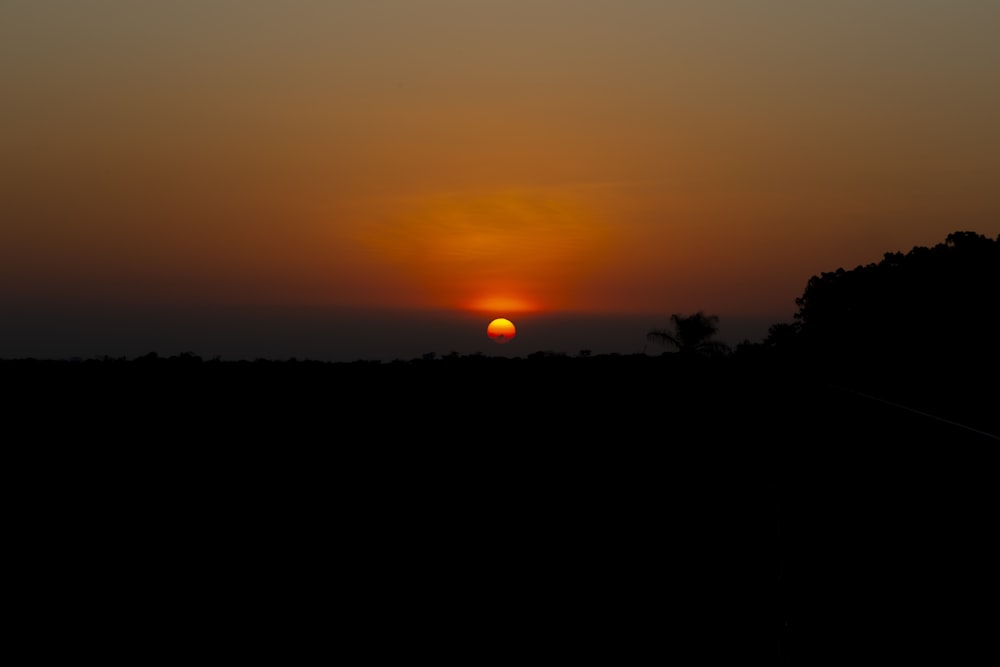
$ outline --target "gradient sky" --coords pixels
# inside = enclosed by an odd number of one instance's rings
[[[471,314],[489,316],[660,316],[704,310],[723,317],[789,321],[810,275],[879,261],[884,253],[939,243],[952,231],[969,230],[995,238],[1000,231],[1000,6],[995,0],[286,0],[89,0],[0,0],[0,307],[8,310],[7,329],[29,338],[23,313],[106,312],[119,309],[354,308]],[[29,349],[10,344],[0,335],[0,358]]]

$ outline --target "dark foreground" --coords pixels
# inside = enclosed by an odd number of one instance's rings
[[[946,400],[908,385],[845,384],[785,367],[683,366],[662,360],[623,358],[437,361],[402,364],[218,363],[191,360],[87,363],[3,362],[5,439],[17,490],[13,512],[22,579],[32,587],[25,612],[56,627],[85,654],[188,657],[204,641],[214,657],[251,656],[289,661],[316,654],[332,659],[361,655],[367,663],[422,658],[453,662],[589,660],[610,665],[646,662],[802,664],[891,661],[917,656],[958,660],[963,653],[991,650],[989,604],[998,591],[992,535],[997,501],[994,414],[974,400]]]

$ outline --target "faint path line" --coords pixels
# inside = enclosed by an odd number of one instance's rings
[[[845,387],[834,385],[829,385],[833,388],[855,394],[859,396],[914,413],[926,417],[982,435],[995,440],[1000,440],[1000,436],[995,434],[979,430],[964,424],[949,420],[936,415],[919,410],[872,395]]]

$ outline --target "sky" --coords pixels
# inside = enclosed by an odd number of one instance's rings
[[[427,353],[644,352],[648,329],[668,327],[670,314],[702,311],[720,317],[720,340],[762,340],[770,324],[790,321],[810,276],[879,261],[885,253],[941,243],[953,231],[974,231],[996,239],[1000,230],[1000,3],[993,0],[233,0],[0,0],[0,358],[194,353],[212,357],[305,357],[333,360],[409,358]],[[501,346],[486,337],[486,324],[505,316],[518,326],[516,338]]]

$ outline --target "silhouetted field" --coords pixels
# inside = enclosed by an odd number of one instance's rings
[[[106,438],[172,442],[174,436],[199,432],[230,439],[246,436],[307,443],[335,434],[352,440],[400,445],[404,440],[429,445],[571,446],[603,440],[623,446],[688,436],[704,441],[748,444],[758,438],[782,443],[863,441],[891,446],[951,440],[998,433],[994,389],[974,376],[987,370],[923,366],[861,372],[848,367],[812,368],[775,356],[746,353],[723,359],[682,359],[675,356],[606,355],[575,357],[538,353],[522,359],[473,356],[391,362],[205,361],[194,355],[70,361],[25,359],[0,361],[11,414],[35,419],[35,427],[68,433],[102,432]]]
[[[515,636],[499,650],[514,658],[542,635],[609,660],[663,650],[663,642],[692,655],[806,662],[817,651],[847,659],[871,643],[885,650],[904,641],[939,653],[956,630],[954,608],[972,603],[972,592],[995,589],[985,558],[997,555],[984,533],[996,504],[991,435],[939,417],[959,410],[943,399],[923,414],[792,367],[739,359],[679,361],[674,355],[571,358],[542,354],[523,359],[471,357],[391,363],[221,362],[185,357],[67,362],[24,360],[0,362],[6,389],[8,442],[31,462],[24,472],[38,483],[31,510],[45,509],[44,541],[73,552],[74,567],[103,573],[104,580],[139,579],[150,593],[173,599],[191,586],[212,586],[230,607],[239,598],[251,610],[264,603],[294,605],[282,622],[314,625],[318,620],[299,605],[318,596],[341,609],[340,627],[380,642],[378,627],[391,627],[416,646],[429,646],[455,633],[484,644]],[[63,561],[59,550],[41,555],[56,569]],[[886,394],[918,391],[908,384],[884,387]],[[986,427],[990,415],[964,410]]]

